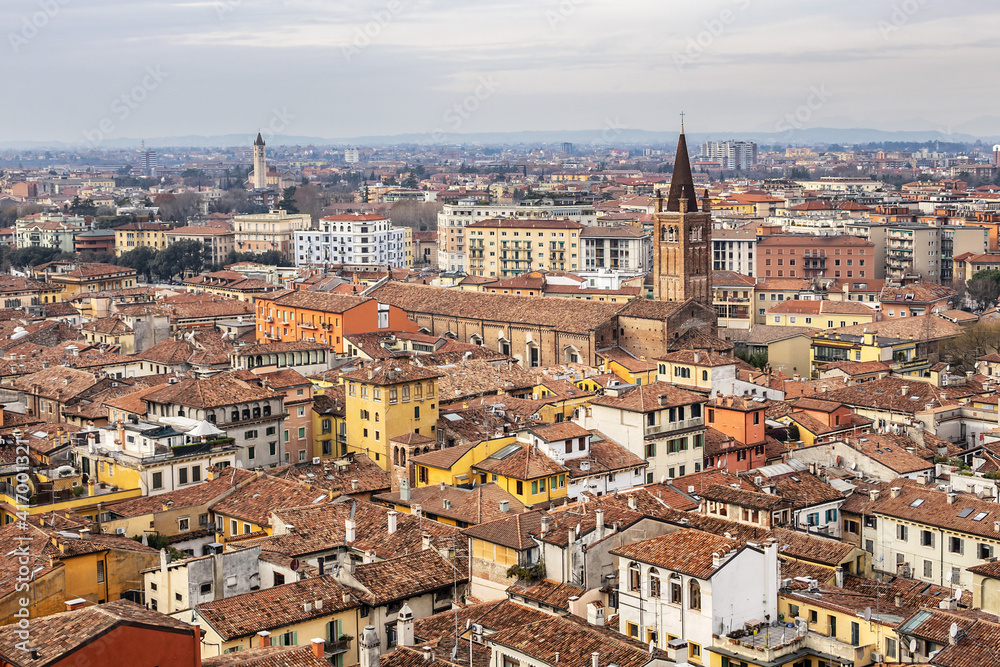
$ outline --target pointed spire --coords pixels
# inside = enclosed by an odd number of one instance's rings
[[[694,186],[685,135],[682,127],[678,142],[677,150],[666,208],[667,212],[681,212],[681,200],[687,200],[686,212],[696,212],[699,208],[697,195]]]
[[[253,144],[259,146],[263,146],[266,144],[265,143],[260,132],[258,132],[258,135],[256,140]]]

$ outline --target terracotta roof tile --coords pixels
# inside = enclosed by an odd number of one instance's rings
[[[225,498],[211,505],[212,512],[252,522],[259,526],[267,526],[271,512],[282,509],[330,502],[330,493],[325,490],[308,489],[294,482],[271,475],[264,475],[250,482]]]
[[[388,560],[356,565],[352,574],[353,578],[363,586],[367,592],[358,594],[359,599],[373,606],[383,605],[391,601],[413,597],[428,592],[451,588],[468,580],[468,564],[467,559],[460,557],[452,559],[445,558],[435,549],[431,548]]]
[[[38,657],[34,658],[16,646],[23,640],[18,637],[16,624],[0,628],[0,655],[19,667],[40,667],[53,664],[64,664],[72,659],[68,656],[83,646],[123,625],[177,633],[179,642],[190,643],[193,636],[193,626],[126,600],[117,600],[112,602],[32,619],[30,646],[38,650]]]
[[[320,576],[199,604],[195,607],[195,611],[226,641],[254,634],[263,630],[274,630],[313,619],[322,618],[361,605],[352,595],[344,602],[344,592],[351,592],[331,576]],[[316,600],[322,600],[322,605],[317,609]]]

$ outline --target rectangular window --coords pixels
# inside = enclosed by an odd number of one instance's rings
[[[201,482],[201,470],[200,466],[196,465],[191,467],[191,482]]]
[[[178,480],[179,484],[186,484],[188,480],[188,472],[187,468],[178,468]]]
[[[298,439],[304,439],[306,436],[306,431],[305,427],[300,427],[298,430]]]
[[[961,538],[953,536],[949,538],[949,552],[953,553],[960,554],[964,553],[964,540]]]
[[[104,583],[105,579],[105,563],[102,559],[97,562],[97,583]]]
[[[153,472],[152,475],[152,488],[155,490],[163,488],[163,476],[162,472]]]
[[[517,479],[516,484],[516,494],[519,495],[523,495],[523,482]]]
[[[539,492],[539,488],[538,481],[533,481],[532,484],[532,493],[533,495],[538,493]]]

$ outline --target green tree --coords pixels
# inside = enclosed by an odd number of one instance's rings
[[[993,269],[976,272],[968,282],[966,297],[976,310],[983,311],[995,305],[1000,297],[1000,270]]]
[[[145,276],[148,282],[151,278],[151,265],[157,253],[152,249],[146,246],[142,246],[122,254],[115,263],[124,267],[135,269],[140,276]]]
[[[282,199],[275,208],[287,211],[288,213],[295,214],[300,212],[295,203],[295,194],[297,189],[294,185],[284,189]]]
[[[163,250],[156,253],[151,263],[150,269],[152,274],[163,280],[169,280],[177,276],[183,278],[200,273],[210,261],[210,249],[204,244],[195,240],[182,240],[171,244]]]

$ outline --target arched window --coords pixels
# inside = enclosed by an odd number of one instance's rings
[[[263,408],[263,414],[265,417],[271,415],[271,407],[269,404],[265,404]]]
[[[179,417],[183,417],[185,416],[185,412],[183,408],[180,408],[178,411],[177,416]]]
[[[656,598],[660,597],[661,592],[660,585],[660,578],[658,572],[654,567],[649,572],[649,593],[650,597]]]
[[[629,590],[633,592],[640,592],[640,568],[638,563],[633,562],[628,565],[629,585]]]
[[[245,421],[246,420],[250,419],[250,414],[251,416],[250,409],[245,407],[242,411],[242,417]]]
[[[394,465],[398,466],[399,464],[399,449],[397,448],[393,448],[393,461]]]
[[[695,610],[701,610],[701,596],[700,585],[698,581],[692,578],[689,583],[689,608]]]
[[[401,448],[400,451],[400,455],[399,459],[400,459],[399,465],[405,467],[406,463],[406,450]]]
[[[261,411],[260,407],[254,407],[253,410],[253,417],[258,419],[261,415]]]
[[[234,421],[239,421],[239,411],[234,409],[231,413],[231,421],[236,422]]]

